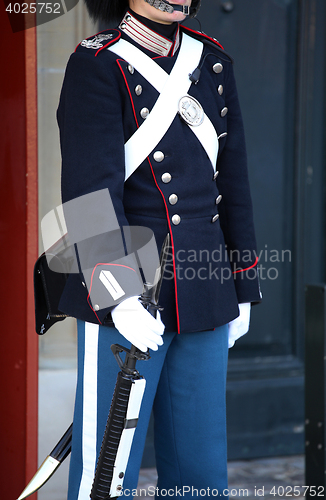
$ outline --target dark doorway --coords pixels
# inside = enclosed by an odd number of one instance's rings
[[[206,1],[202,3],[200,17],[203,31],[217,38],[235,61],[234,66],[246,132],[248,158],[259,253],[259,264],[263,303],[252,310],[250,333],[238,341],[229,353],[228,389],[227,393],[229,458],[243,458],[300,453],[304,452],[304,393],[303,347],[304,331],[304,286],[308,281],[324,281],[325,229],[324,127],[325,101],[323,88],[325,60],[325,6],[323,0],[252,0]],[[191,20],[191,28],[200,29],[196,20]]]

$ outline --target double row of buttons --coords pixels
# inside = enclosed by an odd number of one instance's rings
[[[171,174],[168,172],[166,172],[162,174],[161,179],[164,184],[167,184],[171,182],[172,178]],[[169,196],[168,200],[171,205],[175,205],[178,201],[178,195],[173,193]],[[173,224],[177,225],[181,222],[181,218],[178,214],[174,214],[171,219]],[[153,154],[154,159],[159,157],[160,159],[155,161],[162,161],[164,158],[164,154],[158,151]],[[222,195],[220,193],[215,200],[216,206],[220,203],[222,199]],[[219,219],[219,214],[217,214],[212,217],[212,222],[217,222],[215,221]],[[219,172],[217,171],[214,175],[213,180],[215,180],[216,179]]]

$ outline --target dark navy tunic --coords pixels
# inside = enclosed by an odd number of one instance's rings
[[[261,301],[261,296],[256,268],[257,257],[250,192],[248,178],[244,132],[231,60],[215,40],[181,26],[176,31],[171,48],[166,56],[145,48],[142,39],[131,38],[121,24],[118,29],[101,32],[108,37],[92,47],[93,37],[79,45],[68,62],[57,115],[62,151],[62,201],[66,202],[88,193],[108,188],[120,226],[145,226],[153,230],[159,248],[168,232],[171,236],[171,252],[161,292],[160,302],[163,307],[162,318],[167,330],[185,332],[208,330],[227,323],[238,316],[238,303]],[[202,145],[186,123],[176,115],[168,131],[151,153],[125,183],[124,144],[144,121],[143,108],[152,109],[159,95],[158,91],[124,60],[109,50],[109,46],[124,38],[155,60],[167,73],[171,72],[179,52],[177,44],[183,32],[204,43],[199,82],[191,85],[188,93],[199,101],[220,137],[217,164],[218,175],[214,177],[212,165]],[[90,322],[107,324],[111,321],[110,311],[117,303],[110,301],[97,311],[83,283],[83,272],[70,276],[60,302],[60,309],[70,315]],[[94,283],[103,268],[102,264],[111,261],[104,251],[95,264]]]

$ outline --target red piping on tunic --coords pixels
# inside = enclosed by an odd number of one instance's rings
[[[176,276],[175,259],[174,244],[173,235],[170,220],[168,209],[165,198],[163,193],[158,185],[154,172],[152,165],[148,156],[147,159],[150,165],[155,184],[161,195],[162,196],[166,212],[166,215],[171,239],[171,243],[173,258],[174,279],[175,289],[175,301],[176,307],[177,325],[177,329],[179,335],[180,333],[180,320],[178,306],[178,302],[177,283]]]
[[[109,42],[102,47],[98,49],[96,53],[95,52],[95,57],[97,56],[99,52],[103,50],[109,46],[113,43],[120,39],[121,35],[121,32],[117,30],[115,30],[113,31],[118,31],[118,36],[117,34],[116,38],[110,40],[110,42]]]
[[[254,264],[249,267],[245,269],[241,269],[234,271],[233,270],[233,274],[246,271],[256,266],[258,262],[259,258],[258,260],[258,256],[257,256]]]
[[[134,116],[136,123],[138,129],[139,127],[139,126],[135,109],[131,91],[130,89],[125,75],[119,61],[125,61],[122,59],[117,59],[117,61],[116,61],[119,67],[125,82],[129,95],[131,102],[132,107]]]

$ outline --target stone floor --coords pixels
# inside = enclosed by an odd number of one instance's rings
[[[294,496],[298,499],[303,499],[304,471],[304,456],[292,456],[286,457],[265,458],[253,460],[231,461],[228,464],[230,498],[235,498],[244,497],[251,500],[262,497],[266,500],[273,499],[286,498]],[[148,492],[152,493],[156,483],[157,475],[155,469],[143,469],[139,478],[138,493],[137,499],[144,500],[149,496]],[[204,491],[202,496],[209,496]],[[299,487],[294,490],[294,485]]]

